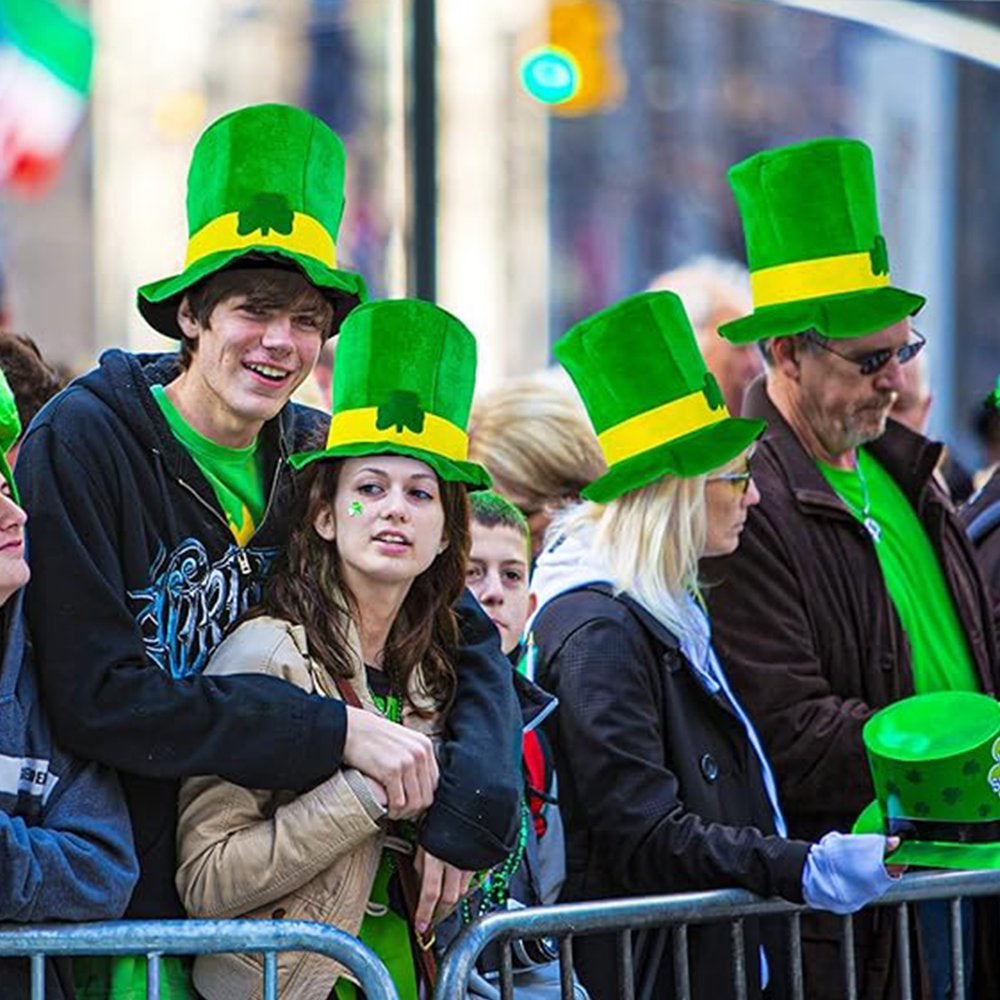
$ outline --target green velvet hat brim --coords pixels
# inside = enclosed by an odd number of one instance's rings
[[[367,291],[363,277],[353,272],[330,268],[311,257],[271,246],[248,247],[212,253],[198,260],[180,274],[147,284],[138,289],[137,305],[144,318],[158,331],[179,340],[182,334],[177,322],[177,310],[184,293],[197,282],[245,257],[250,257],[256,266],[292,266],[301,272],[308,281],[326,293],[335,311],[331,330],[336,331],[343,319],[354,307],[367,299]]]
[[[1000,868],[1000,842],[972,844],[908,840],[904,839],[898,849],[887,857],[886,861],[891,864],[964,870],[995,869]],[[877,800],[870,803],[861,814],[853,826],[852,833],[859,834],[867,833],[886,834],[881,808]]]
[[[847,339],[866,335],[883,329],[919,311],[925,303],[925,297],[901,289],[886,287],[762,307],[751,314],[721,325],[718,330],[721,336],[734,343],[747,343],[771,337],[794,335],[813,328],[831,339]]]
[[[703,474],[724,466],[752,444],[765,430],[765,421],[728,417],[722,421],[675,439],[614,464],[607,473],[591,483],[580,492],[585,499],[601,503],[606,503],[628,492],[649,484],[668,473],[681,477],[691,477]]]
[[[297,470],[315,461],[326,459],[354,457],[383,454],[395,454],[408,456],[427,463],[443,481],[463,483],[473,490],[490,488],[492,480],[485,468],[474,462],[452,460],[422,449],[380,441],[376,442],[354,442],[316,451],[296,453],[290,456],[288,461]]]

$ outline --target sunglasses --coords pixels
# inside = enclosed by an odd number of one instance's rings
[[[803,338],[818,347],[856,366],[862,376],[868,376],[882,370],[895,356],[901,364],[909,363],[922,349],[926,342],[925,337],[914,329],[912,332],[917,339],[909,342],[897,349],[884,348],[856,357],[849,356],[829,346],[816,331],[810,330],[802,334]]]
[[[707,477],[707,482],[719,481],[720,482],[726,482],[738,486],[740,494],[745,494],[748,490],[752,477],[752,473],[748,470],[744,472],[727,473],[715,475]]]

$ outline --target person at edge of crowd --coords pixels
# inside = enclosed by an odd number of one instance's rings
[[[792,835],[809,839],[828,829],[847,830],[874,795],[861,732],[872,712],[911,694],[953,688],[997,694],[997,645],[988,593],[976,566],[974,552],[934,474],[943,448],[887,418],[908,364],[924,342],[909,322],[925,299],[890,283],[888,252],[879,228],[871,151],[860,140],[825,138],[762,152],[732,167],[729,176],[743,222],[754,297],[754,313],[722,327],[721,334],[736,342],[763,341],[767,373],[746,392],[743,416],[767,420],[767,429],[750,464],[763,501],[750,510],[739,550],[702,567],[718,651],[771,756]],[[872,911],[857,916],[854,931],[862,998],[898,996],[900,974],[893,913]],[[818,999],[845,996],[839,922],[820,914],[805,914],[802,925],[806,995]],[[917,906],[925,963],[915,933],[911,951],[915,995],[942,994],[951,969],[945,905],[934,903]],[[981,995],[999,995],[995,947],[969,955]],[[983,945],[993,904],[983,903],[976,940]]]
[[[290,460],[301,476],[289,541],[260,603],[215,651],[205,671],[212,678],[254,672],[284,679],[314,695],[336,698],[434,738],[445,732],[457,682],[458,626],[453,606],[464,589],[469,542],[467,489],[488,486],[488,473],[467,459],[466,427],[474,386],[477,353],[474,337],[457,319],[432,304],[413,299],[366,303],[349,314],[340,333],[330,429],[325,449],[294,454]],[[436,911],[418,908],[402,917],[390,906],[389,878],[398,871],[404,900],[409,865],[422,872],[428,857],[409,829],[399,827],[387,841],[389,787],[353,769],[345,767],[303,794],[247,788],[219,777],[193,777],[182,784],[179,809],[177,886],[190,915],[199,917],[272,916],[324,920],[366,941],[389,967],[401,997],[416,1000],[419,980],[410,937],[419,952],[433,924],[454,907],[467,890],[472,872],[451,871]],[[284,998],[355,997],[351,982],[333,986],[344,970],[323,956],[298,953],[279,956],[279,985]],[[260,987],[261,959],[227,954],[196,959],[194,985],[207,1000],[249,996]],[[420,810],[405,809],[394,818],[419,821]]]
[[[28,335],[0,330],[0,368],[5,374],[15,400],[22,433],[26,430],[37,413],[47,401],[64,387],[66,381],[60,373],[46,362],[34,340]],[[13,468],[20,447],[21,437],[20,433],[7,452],[7,461]]]
[[[924,353],[919,353],[903,366],[900,373],[900,384],[889,412],[889,417],[903,424],[919,435],[926,437],[933,396],[927,377]],[[973,492],[972,475],[953,455],[950,448],[945,447],[936,474],[940,476],[942,483],[956,507],[965,502]]]
[[[670,290],[679,295],[694,329],[699,348],[708,368],[718,381],[730,413],[740,413],[745,388],[762,372],[762,360],[756,346],[732,344],[718,336],[718,326],[746,313],[751,305],[748,273],[745,266],[735,261],[703,253],[675,269],[661,273],[649,283],[647,291]]]
[[[31,574],[25,552],[24,528],[27,518],[4,453],[22,433],[14,396],[4,375],[0,372],[0,645],[0,753],[5,763],[0,779],[0,921],[41,923],[46,921],[115,919],[123,913],[139,874],[126,804],[116,774],[103,764],[79,762],[53,742],[40,699],[22,612],[23,589]],[[0,982],[5,1000],[27,1000],[31,992],[28,958],[0,958]],[[72,972],[68,958],[51,956],[46,960],[44,1000],[68,1000],[73,997]]]
[[[534,646],[524,636],[525,625],[535,609],[535,599],[529,588],[531,541],[529,525],[520,510],[502,495],[491,490],[470,493],[470,551],[466,581],[469,588],[499,631],[502,649],[521,678],[534,679]],[[522,747],[525,799],[531,822],[524,858],[510,881],[510,908],[556,903],[565,880],[565,837],[558,802],[558,784],[552,750],[541,724],[556,709],[556,699],[532,685],[522,696],[526,707]],[[558,989],[559,973],[556,953],[548,942],[520,942],[514,954],[514,998],[533,988]],[[472,996],[500,1000],[496,969],[483,973],[482,959],[473,977]],[[587,993],[574,976],[574,1000],[587,1000]],[[464,923],[480,914],[463,904]],[[479,905],[482,913],[490,908]]]
[[[679,297],[669,292],[643,292],[577,323],[553,348],[577,386],[605,454],[609,471],[582,491],[587,502],[567,510],[553,524],[531,584],[540,606],[529,628],[537,646],[538,680],[560,699],[551,729],[567,840],[567,873],[562,902],[736,886],[845,914],[880,896],[892,884],[882,856],[898,842],[833,833],[814,844],[788,839],[772,771],[750,719],[729,685],[722,660],[716,655],[698,581],[698,559],[735,550],[748,511],[759,499],[746,462],[764,423],[730,417],[715,377],[706,369]],[[749,918],[745,923],[747,996],[785,996],[788,965],[783,923]],[[736,995],[729,961],[729,928],[719,925],[689,929],[691,995],[722,998]],[[616,936],[574,940],[575,967],[595,1000],[616,996]],[[634,948],[637,995],[669,996],[674,987],[673,954],[659,932],[646,935]]]
[[[314,116],[293,107],[271,104],[240,109],[211,124],[195,146],[188,182],[189,244],[184,272],[139,289],[138,308],[154,328],[179,341],[180,353],[141,357],[114,349],[46,406],[26,435],[18,463],[18,481],[34,518],[31,537],[34,578],[26,597],[42,685],[56,735],[70,750],[119,768],[133,824],[142,873],[126,916],[146,919],[184,915],[174,884],[178,781],[192,775],[213,774],[248,787],[304,791],[349,765],[387,788],[390,816],[426,810],[418,835],[427,856],[420,893],[425,909],[464,871],[500,863],[516,845],[518,832],[517,706],[507,665],[490,622],[467,593],[456,606],[461,632],[448,737],[436,758],[428,737],[335,700],[310,697],[291,684],[266,676],[203,677],[202,671],[216,645],[252,602],[287,536],[287,512],[295,493],[286,455],[322,445],[328,418],[288,402],[295,389],[308,376],[322,344],[366,293],[361,277],[336,265],[336,242],[343,206],[344,150],[339,138]],[[81,983],[99,998],[143,995],[145,959],[94,960],[81,974]],[[190,991],[186,959],[166,958],[161,965],[163,996],[184,996]]]
[[[961,520],[975,546],[982,571],[991,589],[996,627],[1000,633],[1000,465],[998,465],[988,480],[960,511]],[[983,403],[983,409],[990,411],[1000,420],[1000,377],[998,377],[996,387]]]
[[[1000,467],[1000,405],[998,401],[999,386],[997,391],[987,397],[974,413],[972,422],[975,435],[982,449],[983,465],[973,476],[973,485],[976,490],[980,490]]]
[[[529,524],[533,558],[539,552],[546,529],[554,513],[563,506],[578,499],[581,487],[604,472],[604,459],[577,401],[545,375],[516,377],[475,401],[470,422],[470,455],[490,472],[495,489],[521,510]]]

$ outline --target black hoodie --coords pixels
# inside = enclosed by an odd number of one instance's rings
[[[73,383],[46,406],[29,428],[18,457],[17,480],[28,512],[33,575],[26,601],[43,691],[56,736],[70,751],[118,767],[129,804],[142,872],[127,917],[169,917],[183,914],[174,886],[177,781],[190,775],[213,774],[249,787],[304,790],[324,779],[340,765],[346,729],[344,706],[260,675],[214,678],[200,676],[209,656],[230,626],[259,595],[260,586],[287,532],[286,518],[294,486],[285,458],[290,452],[323,446],[327,422],[324,414],[290,403],[260,433],[262,464],[270,486],[264,520],[246,547],[237,545],[212,490],[186,449],[174,438],[148,386],[170,382],[178,373],[176,355],[138,356],[113,349],[102,356],[99,367]],[[450,720],[456,742],[445,747],[438,795],[421,831],[421,842],[435,855],[467,869],[498,862],[515,838],[519,786],[516,712],[509,674],[490,622],[463,603],[459,609],[466,646],[459,661],[459,689]],[[510,744],[509,767],[498,767],[497,743]]]

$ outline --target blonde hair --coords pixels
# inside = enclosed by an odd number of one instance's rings
[[[605,504],[587,503],[567,511],[556,527],[568,534],[587,524],[594,529],[593,556],[606,571],[616,591],[626,593],[635,598],[679,637],[690,630],[690,613],[687,595],[699,596],[698,563],[706,545],[707,518],[704,494],[706,476],[680,477],[668,474],[647,485],[631,491]]]
[[[484,465],[492,476],[521,499],[539,507],[577,497],[582,488],[605,473],[607,464],[579,399],[553,384],[546,376],[527,376],[511,380],[474,403],[469,424],[470,447],[469,458]]]

